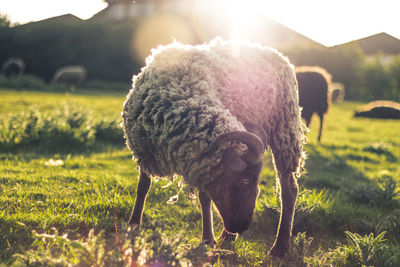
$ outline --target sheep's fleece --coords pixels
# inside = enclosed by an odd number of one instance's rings
[[[229,142],[211,155],[207,151],[210,145],[219,135],[236,130],[245,130],[242,123],[249,122],[257,124],[267,132],[268,144],[272,149],[278,171],[297,172],[304,159],[302,148],[304,138],[298,103],[297,84],[293,68],[289,61],[276,50],[246,41],[227,41],[217,38],[209,43],[195,46],[181,44],[177,42],[151,50],[153,54],[146,59],[146,65],[137,76],[133,77],[133,87],[127,97],[122,115],[126,143],[136,159],[141,170],[152,176],[165,176],[182,175],[189,185],[201,188],[213,181],[223,172],[221,165],[221,151],[232,145],[240,155],[246,153],[247,145]]]

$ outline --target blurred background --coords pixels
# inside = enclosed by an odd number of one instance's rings
[[[81,66],[84,71],[84,79],[87,84],[102,85],[109,83],[110,90],[129,85],[133,74],[139,72],[151,50],[161,44],[167,44],[175,40],[185,43],[198,44],[206,42],[217,36],[228,38],[244,38],[277,48],[295,65],[315,65],[323,67],[332,75],[333,81],[345,87],[345,99],[367,101],[379,99],[398,101],[400,96],[400,40],[392,35],[400,36],[395,10],[395,1],[361,1],[281,1],[173,0],[135,0],[42,1],[2,0],[0,4],[0,62],[4,76],[8,76],[10,61],[23,59],[23,74],[28,76],[24,83],[32,83],[39,87],[55,80],[57,70],[66,66]],[[0,78],[0,83],[12,84],[4,78]]]

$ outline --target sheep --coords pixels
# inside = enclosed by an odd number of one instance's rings
[[[284,56],[274,49],[245,41],[228,41],[218,38],[204,44],[194,46],[181,44],[177,42],[152,50],[152,55],[147,58],[146,65],[137,76],[133,77],[133,87],[127,95],[122,114],[124,134],[127,144],[138,164],[140,173],[135,204],[129,223],[140,228],[145,199],[151,184],[151,176],[166,177],[176,174],[181,175],[189,186],[198,188],[202,214],[202,241],[208,244],[215,244],[210,206],[212,201],[223,220],[224,230],[219,238],[230,240],[249,228],[257,197],[259,192],[260,173],[262,169],[262,157],[267,146],[271,148],[281,188],[281,209],[280,222],[275,240],[269,255],[282,257],[288,249],[291,234],[295,203],[298,191],[296,174],[300,174],[305,157],[303,152],[304,132],[298,101],[297,84],[293,67]]]
[[[76,65],[73,65],[69,66],[65,66],[58,69],[55,73],[52,80],[52,83],[64,83],[69,85],[73,89],[74,87],[79,85],[83,82],[86,77],[86,69],[82,66]]]
[[[322,133],[324,116],[327,112],[330,104],[330,98],[329,87],[331,83],[331,75],[324,69],[320,67],[312,66],[300,66],[295,69],[298,84],[299,96],[299,104],[302,109],[301,115],[305,119],[307,128],[309,127],[313,114],[317,113],[320,119],[320,127],[318,137],[318,142],[320,142]]]
[[[16,57],[11,57],[2,64],[1,72],[6,76],[8,77],[13,76],[22,76],[25,70],[25,63],[23,59]]]
[[[384,119],[400,119],[400,103],[389,101],[379,100],[381,101],[374,101],[367,104],[358,108],[357,109],[354,114],[354,117],[379,118]]]
[[[345,85],[339,82],[332,82],[330,86],[328,90],[329,90],[331,98],[331,102],[334,103],[340,103],[344,101],[345,95]]]

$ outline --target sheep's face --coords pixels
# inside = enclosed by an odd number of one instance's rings
[[[240,233],[248,229],[251,223],[256,200],[259,192],[258,183],[259,185],[259,178],[262,167],[262,163],[261,162],[254,165],[251,165],[239,160],[233,160],[228,157],[224,157],[224,174],[216,179],[213,183],[206,187],[207,191],[219,212],[223,220],[225,230],[232,233]]]

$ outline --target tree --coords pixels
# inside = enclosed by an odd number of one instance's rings
[[[319,66],[325,68],[332,76],[333,81],[343,83],[346,88],[346,99],[360,99],[361,78],[361,68],[365,59],[365,55],[359,47],[354,45],[349,45],[345,46],[326,48],[305,48],[293,47],[290,51],[286,51],[291,62],[297,66],[304,65]]]
[[[388,71],[391,78],[391,84],[393,96],[394,101],[395,100],[400,101],[400,55],[398,55],[391,61],[388,67]]]
[[[11,23],[7,15],[3,14],[0,13],[0,27],[4,27],[6,28],[10,27]]]
[[[382,63],[381,59],[382,55],[378,54],[371,60],[366,61],[362,69],[363,77],[363,94],[360,96],[364,99],[371,100],[390,99],[392,94],[391,95],[391,91],[390,76],[386,69],[386,66]]]

